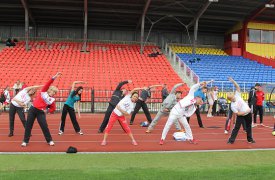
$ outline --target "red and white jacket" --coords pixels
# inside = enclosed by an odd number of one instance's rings
[[[54,79],[50,79],[43,87],[40,93],[41,94],[37,96],[34,101],[33,104],[34,107],[40,110],[46,110],[47,107],[50,106],[50,110],[48,111],[53,112],[55,109],[55,102],[54,104],[55,98],[49,96],[49,93],[48,95],[47,91],[52,83],[53,83]]]

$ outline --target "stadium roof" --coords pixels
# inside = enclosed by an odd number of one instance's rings
[[[145,7],[147,0],[88,0],[88,29],[97,28],[136,30],[140,31],[141,17],[145,9],[146,13],[145,29],[149,29],[152,22],[160,21],[154,24],[153,30],[181,31],[185,30],[184,25],[190,24],[194,19],[204,8],[206,9],[199,20],[199,32],[223,33],[237,23],[251,17],[255,20],[262,21],[274,21],[275,13],[275,8],[269,8],[265,7],[265,3],[275,3],[275,0],[218,0],[218,2],[213,2],[209,3],[210,0],[151,0],[148,7],[147,12]],[[84,23],[84,0],[0,0],[0,25],[24,25],[24,6],[29,9],[30,19],[30,26],[34,25],[75,26],[83,27]],[[190,26],[192,31],[193,26]]]

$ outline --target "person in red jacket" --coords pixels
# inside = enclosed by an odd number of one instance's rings
[[[254,114],[254,124],[256,124],[257,117],[258,111],[259,113],[260,121],[260,125],[263,125],[263,103],[265,94],[264,93],[262,90],[262,88],[260,84],[258,83],[257,82],[255,86],[256,92],[255,91],[256,101],[256,105],[254,111],[255,109]]]
[[[25,133],[23,141],[21,145],[23,147],[27,146],[28,143],[30,138],[33,125],[36,117],[38,119],[37,120],[43,132],[45,138],[47,142],[50,146],[54,146],[54,143],[51,136],[46,119],[46,117],[45,112],[48,106],[50,106],[50,112],[54,111],[55,109],[55,102],[54,104],[55,98],[52,97],[58,92],[58,90],[55,86],[51,86],[55,79],[61,75],[61,73],[59,72],[49,80],[43,87],[40,93],[41,94],[38,94],[29,110],[25,127]]]

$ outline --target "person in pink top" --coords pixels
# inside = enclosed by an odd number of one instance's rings
[[[45,112],[48,106],[50,106],[50,110],[53,111],[55,110],[55,98],[52,97],[58,92],[58,90],[55,86],[51,86],[55,79],[61,75],[61,73],[59,72],[49,80],[43,87],[40,93],[41,94],[38,94],[29,110],[25,127],[25,133],[23,141],[21,145],[23,147],[27,146],[28,143],[30,138],[32,129],[35,119],[36,118],[43,132],[45,138],[47,142],[50,146],[54,146],[54,143],[51,136],[46,119],[46,114]]]

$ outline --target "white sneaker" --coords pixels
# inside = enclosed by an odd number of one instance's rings
[[[26,142],[22,142],[21,147],[26,147],[27,145],[27,143]]]
[[[60,130],[59,131],[58,135],[62,135],[64,132]]]
[[[226,130],[225,129],[224,134],[228,134],[228,131]]]
[[[84,133],[80,130],[78,133],[78,134],[83,135]]]
[[[54,146],[56,144],[52,141],[51,140],[48,144],[51,146]]]

